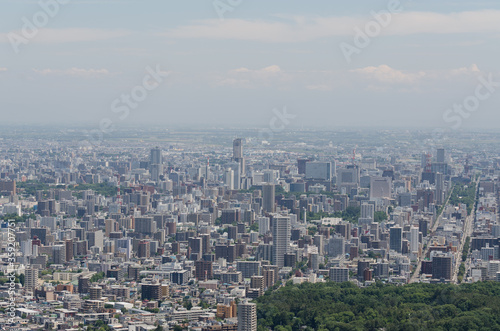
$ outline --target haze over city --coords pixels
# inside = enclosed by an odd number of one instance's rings
[[[317,1],[312,4],[295,1],[209,1],[194,3],[179,1],[74,1],[60,5],[57,14],[47,20],[32,38],[22,37],[22,30],[42,8],[36,1],[4,0],[0,17],[0,84],[2,88],[2,123],[33,124],[81,124],[95,126],[105,116],[125,126],[137,124],[239,126],[266,126],[270,119],[272,109],[286,107],[298,118],[290,126],[335,127],[452,127],[442,119],[445,111],[474,93],[480,76],[494,75],[493,81],[498,81],[498,68],[500,3],[493,1],[396,1],[394,15],[371,34],[367,43],[359,39],[363,47],[356,47],[354,41],[358,33],[375,21],[374,13],[388,12],[392,1]],[[148,67],[159,68],[169,76],[123,121],[117,121],[119,114],[111,112],[113,101],[142,82]],[[492,128],[499,119],[496,103],[499,97],[495,93],[462,123],[461,128]],[[346,59],[341,43],[352,45],[359,50]]]

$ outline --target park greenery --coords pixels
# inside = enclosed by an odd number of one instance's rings
[[[465,262],[467,258],[470,247],[470,237],[467,237],[463,247],[462,254],[462,261]]]
[[[115,196],[117,193],[117,187],[108,183],[97,183],[95,184],[81,184],[73,186],[71,185],[68,187],[69,189],[77,192],[77,196],[81,196],[81,191],[89,190],[93,190],[96,194],[100,194],[107,197]]]
[[[351,283],[305,283],[293,286],[290,281],[287,285],[274,292],[269,291],[257,300],[258,330],[338,330],[481,330],[500,330],[500,282],[482,282],[458,285],[444,284],[430,284],[418,283],[402,286],[384,284],[378,282],[371,286],[360,288]]]
[[[90,278],[91,283],[92,282],[97,282],[103,279],[104,279],[105,275],[104,272],[99,272],[95,274]]]
[[[310,220],[319,220],[323,218],[330,217],[341,218],[346,221],[353,223],[357,223],[360,215],[360,207],[347,207],[344,211],[340,212],[330,213],[321,212],[317,213],[309,212],[307,215],[307,219]]]
[[[28,219],[36,219],[36,218],[35,214],[24,214],[20,216],[19,216],[16,214],[4,214],[6,215],[2,215],[0,218],[1,219],[5,221],[12,220],[17,223],[18,222],[24,222]]]
[[[449,199],[449,203],[452,205],[457,206],[460,204],[466,204],[467,210],[469,216],[474,205],[476,192],[476,183],[470,183],[466,185],[462,183],[458,183],[454,185],[453,190]]]

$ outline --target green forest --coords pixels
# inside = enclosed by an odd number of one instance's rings
[[[500,330],[500,282],[483,282],[459,285],[443,284],[427,284],[419,283],[401,286],[383,284],[379,282],[369,287],[359,288],[351,283],[305,283],[298,285],[288,284],[275,292],[269,291],[257,300],[258,330],[324,330],[483,330]]]

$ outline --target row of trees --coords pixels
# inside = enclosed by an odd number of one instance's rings
[[[286,286],[272,293],[268,291],[265,295],[257,299],[258,329],[263,330],[270,328],[274,330],[417,330],[500,330],[500,283],[492,283],[484,282],[458,285],[444,284],[436,285],[419,283],[401,286],[383,284],[379,282],[366,288],[359,288],[351,283],[305,283],[293,286],[289,281]]]

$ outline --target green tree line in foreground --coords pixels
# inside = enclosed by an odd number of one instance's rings
[[[402,286],[383,284],[379,282],[369,287],[359,288],[351,283],[328,283],[305,283],[298,285],[288,284],[275,292],[269,291],[257,300],[258,330],[321,330],[462,330],[500,330],[500,282],[482,282],[458,285],[444,284],[427,284],[419,283]]]

